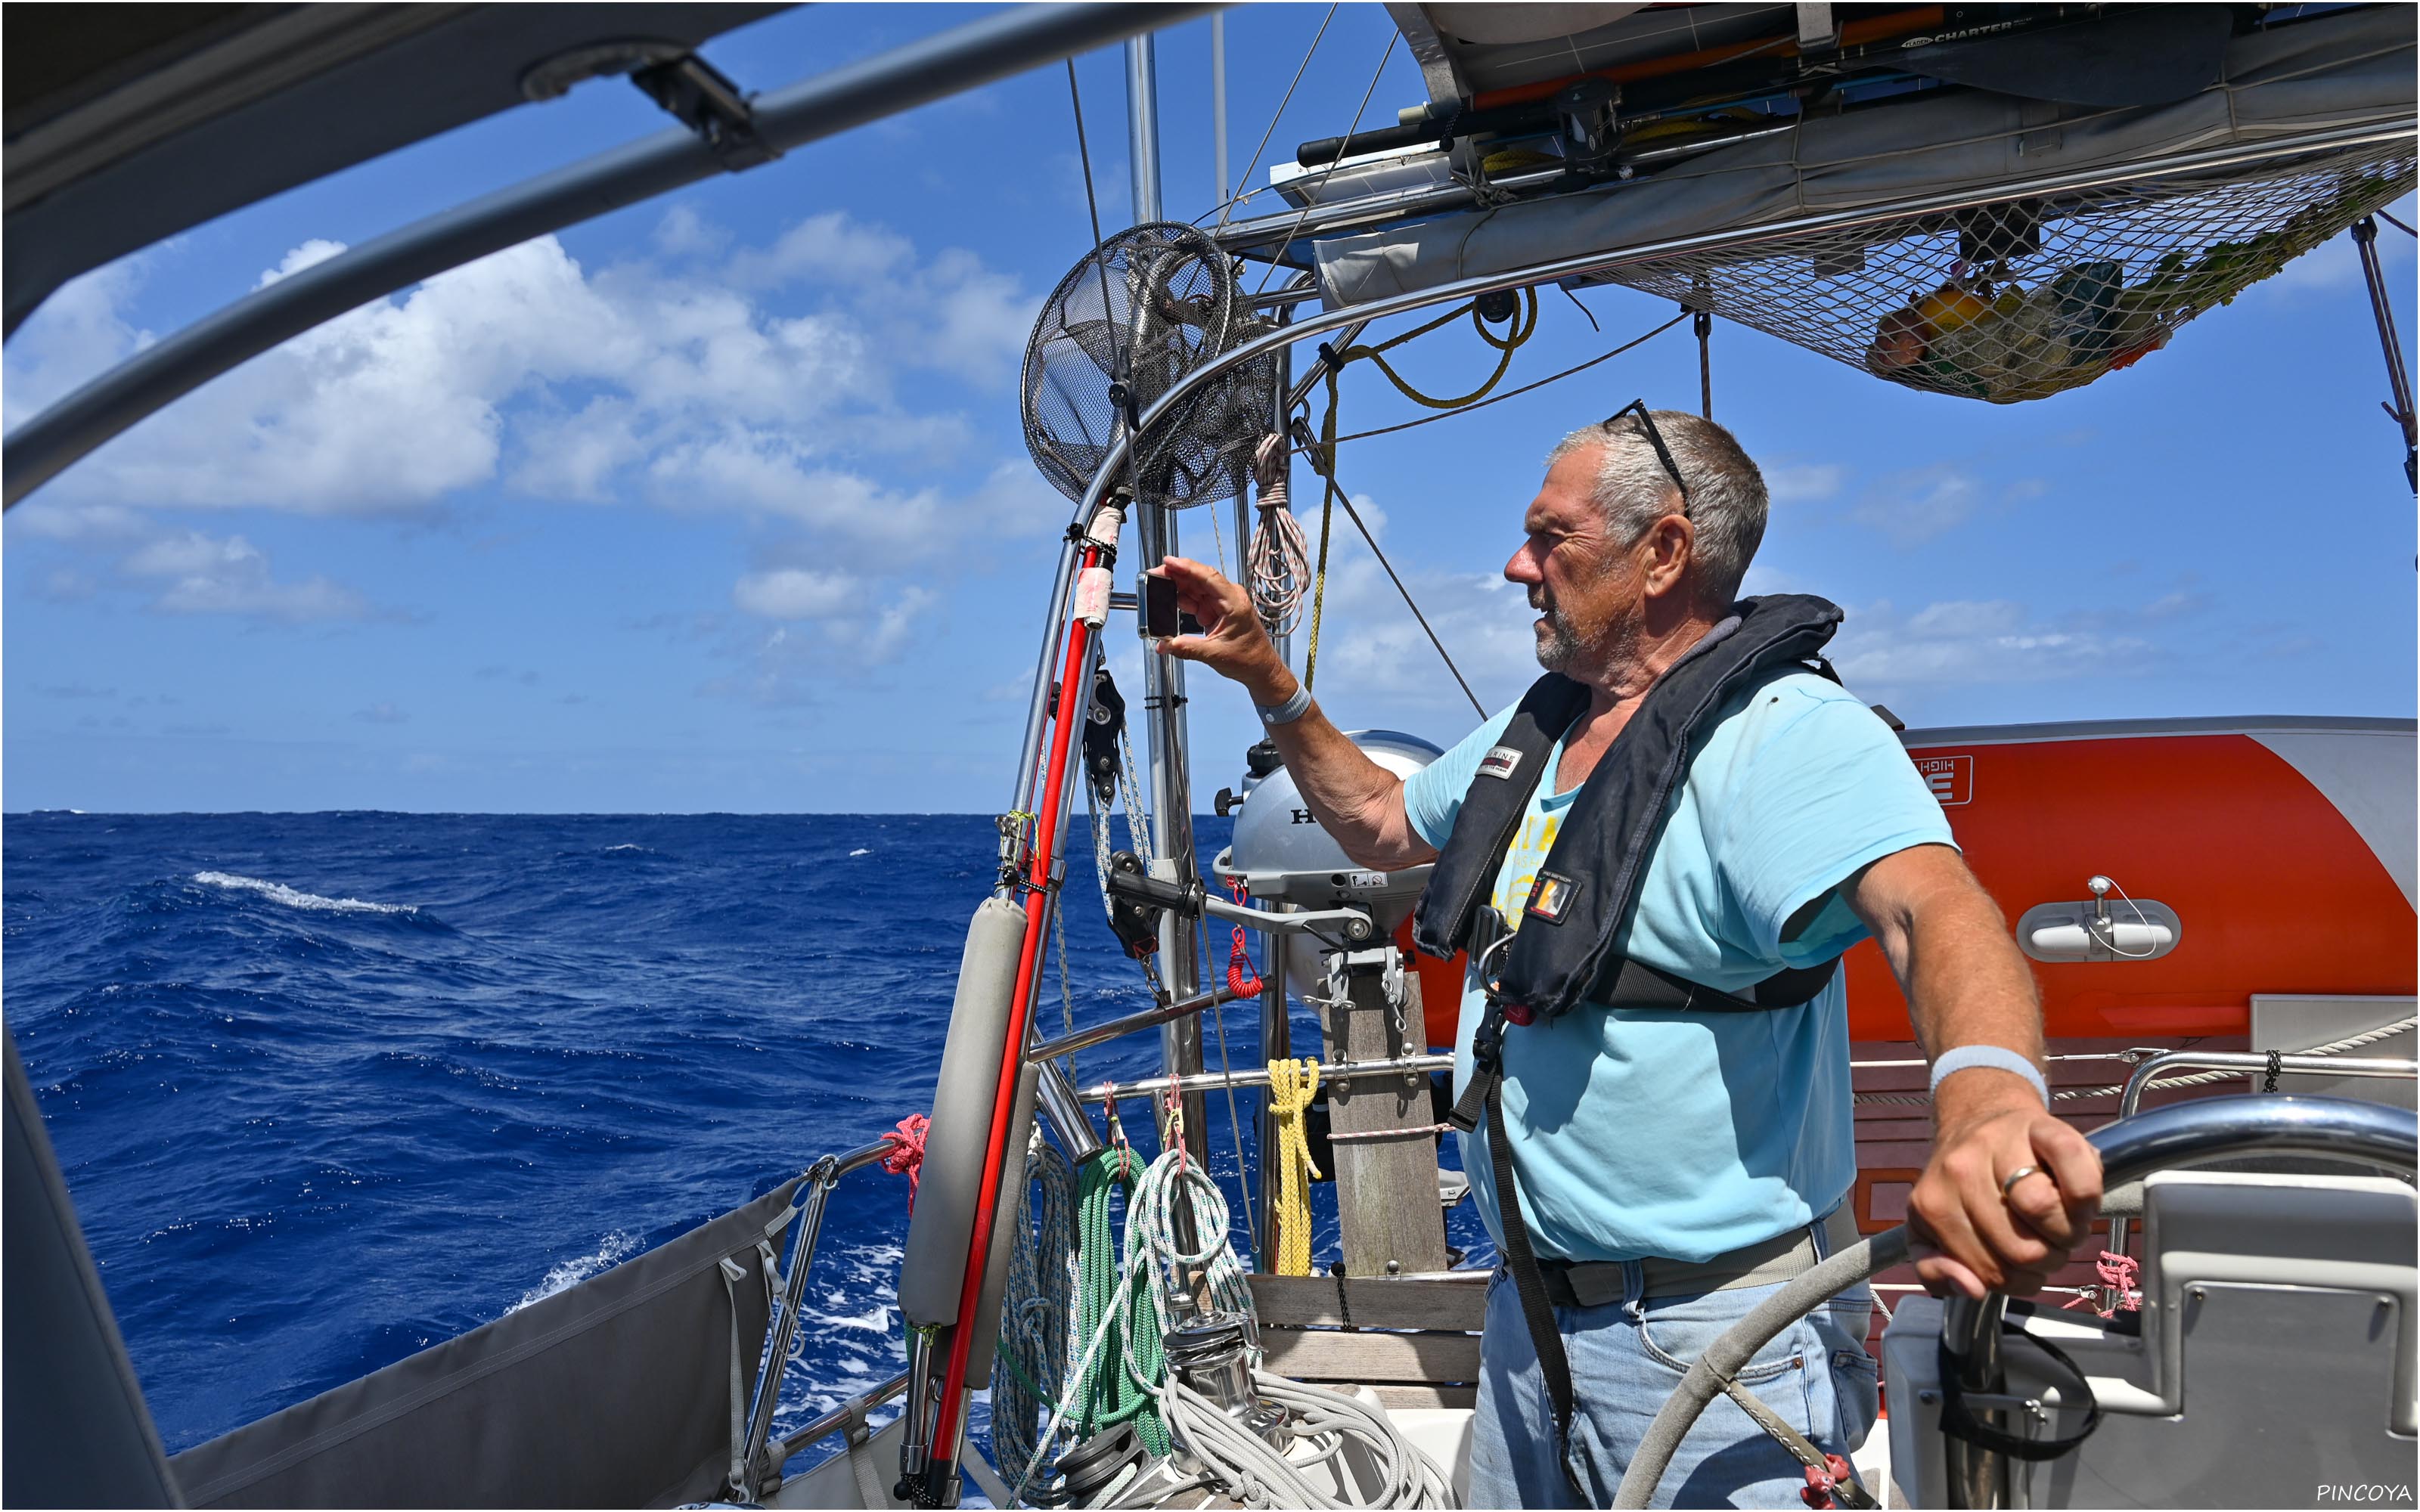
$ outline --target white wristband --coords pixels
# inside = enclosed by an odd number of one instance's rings
[[[2047,1107],[2050,1092],[2043,1075],[2028,1058],[2014,1051],[2000,1046],[1977,1044],[1958,1047],[1945,1052],[1934,1060],[1931,1073],[1930,1089],[1936,1095],[1945,1078],[1962,1070],[1979,1068],[1994,1069],[2019,1075],[2031,1084]]]
[[[1253,705],[1264,726],[1273,727],[1293,722],[1302,717],[1308,710],[1312,700],[1308,687],[1298,683],[1296,692],[1279,705]]]

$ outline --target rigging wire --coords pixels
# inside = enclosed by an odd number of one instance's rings
[[[2420,236],[2420,232],[2415,232],[2414,227],[2406,224],[2384,209],[2380,209],[2374,213],[2381,219],[2410,236]]]
[[[1355,133],[1388,62],[1401,33],[1390,34],[1378,65],[1346,131],[1340,139],[1336,157],[1313,183],[1305,187],[1306,201],[1294,224],[1279,243],[1254,298],[1265,293],[1286,246],[1290,245],[1317,204],[1316,193],[1343,162],[1349,149],[1351,137]]]
[[[1240,178],[1233,185],[1221,182],[1218,192],[1223,195],[1250,179],[1273,134],[1338,8],[1337,3],[1331,3],[1282,98]],[[1218,208],[1219,228],[1225,225],[1234,207],[1250,196],[1252,191],[1231,194]]]
[[[1484,721],[1488,712],[1478,699],[1403,581],[1385,555],[1351,501],[1340,487],[1336,494],[1346,514],[1385,570],[1474,709]]]

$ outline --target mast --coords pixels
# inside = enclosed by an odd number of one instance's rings
[[[1191,817],[1184,674],[1180,662],[1147,652],[1144,664],[1145,719],[1156,872],[1168,880],[1193,879],[1199,872]],[[1140,224],[1162,219],[1154,38],[1147,32],[1125,44],[1131,184],[1135,220]],[[1180,1001],[1199,992],[1199,922],[1165,910],[1160,922],[1160,965],[1166,989]],[[1137,500],[1138,575],[1179,549],[1174,513],[1156,500]],[[1200,1015],[1190,1015],[1162,1026],[1163,1065],[1171,1075],[1190,1075],[1204,1070]],[[1182,1102],[1187,1145],[1194,1159],[1208,1162],[1203,1095],[1188,1091]]]

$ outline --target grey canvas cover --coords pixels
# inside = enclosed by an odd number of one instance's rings
[[[1806,117],[1789,131],[1706,153],[1652,177],[1592,191],[1441,216],[1424,223],[1314,242],[1321,293],[1331,309],[1558,259],[1939,193],[1978,192],[2038,176],[2123,163],[2157,154],[2283,140],[2319,130],[2407,121],[2414,110],[2415,37],[2411,7],[2381,4],[2239,37],[2228,46],[2221,82],[2179,102],[2129,109],[2064,104],[1978,90],[1939,92],[1847,115]]]
[[[732,1461],[735,1315],[740,1376],[752,1383],[768,1321],[768,1299],[760,1244],[786,1220],[797,1180],[580,1285],[174,1457],[169,1465],[189,1504],[198,1507],[660,1506],[710,1498],[721,1490]],[[733,1283],[721,1266],[727,1257],[743,1270]]]

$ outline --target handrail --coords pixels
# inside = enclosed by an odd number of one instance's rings
[[[1265,1087],[1270,1079],[1266,1066],[1221,1072],[1207,1072],[1178,1077],[1164,1076],[1122,1083],[1106,1082],[1079,1089],[1078,1095],[1084,1102],[1106,1103],[1167,1092],[1172,1088],[1181,1093],[1205,1092],[1232,1088]],[[1452,1069],[1455,1057],[1450,1054],[1427,1054],[1356,1062],[1324,1062],[1319,1065],[1320,1081],[1326,1084],[1386,1076],[1423,1076]]]
[[[1052,1040],[1034,1042],[1025,1051],[1028,1064],[1038,1064],[1090,1048],[1130,1034],[1161,1026],[1239,999],[1232,989],[1222,985],[1207,992],[1126,1015]]]
[[[809,1444],[837,1430],[849,1427],[906,1390],[909,1374],[903,1370],[876,1386],[786,1435],[779,1444],[781,1461],[784,1462]]]
[[[2242,1070],[2257,1074],[2269,1071],[2272,1057],[2268,1052],[2212,1052],[2185,1049],[2160,1053],[2146,1060],[2132,1072],[2121,1093],[2119,1119],[2134,1117],[2143,1094],[2163,1072],[2180,1069]],[[2420,1061],[2389,1057],[2347,1057],[2304,1054],[2277,1054],[2275,1067],[2282,1072],[2323,1072],[2355,1076],[2420,1077]],[[2131,1222],[2126,1216],[2111,1216],[2107,1250],[2123,1256],[2131,1234]]]
[[[2351,1057],[2287,1053],[2249,1052],[2209,1052],[2187,1049],[2162,1053],[2142,1063],[2131,1074],[2121,1094],[2119,1118],[2131,1118],[2136,1113],[2140,1097],[2162,1072],[2180,1069],[2242,1070],[2256,1074],[2272,1069],[2289,1073],[2325,1073],[2374,1077],[2420,1077],[2420,1060],[2388,1057]]]
[[[768,1440],[791,1343],[795,1336],[806,1277],[815,1251],[826,1200],[837,1182],[850,1172],[878,1162],[892,1152],[895,1143],[885,1137],[838,1155],[826,1155],[811,1165],[800,1180],[806,1194],[794,1210],[800,1213],[799,1238],[793,1244],[773,1338],[758,1376],[751,1403],[741,1463],[741,1473],[752,1480],[760,1473],[759,1461]],[[752,1485],[730,1489],[743,1499],[754,1500],[758,1488]]]
[[[351,309],[479,257],[730,170],[700,133],[677,127],[619,147],[384,234],[245,297],[140,352],[48,408],[8,437],[0,466],[7,508],[115,436],[222,373]],[[1059,4],[1016,7],[750,100],[755,134],[777,154],[1135,34],[1177,23],[1219,7],[1186,0],[1169,4]]]
[[[1140,416],[1134,433],[1144,434],[1196,392],[1236,367],[1295,343],[1325,335],[1354,322],[1371,323],[1464,299],[1610,271],[1619,268],[1677,255],[1792,239],[1818,231],[1852,228],[1916,215],[1945,212],[2163,176],[2215,170],[2249,162],[2376,144],[2410,142],[2420,121],[2411,118],[2389,124],[2331,129],[2286,138],[2184,152],[2006,183],[1982,192],[1926,194],[1859,208],[1585,254],[1459,280],[1312,315],[1243,343],[1199,364],[1170,387]],[[1122,433],[1114,439],[1074,517],[1086,521],[1124,470],[1131,438]]]

